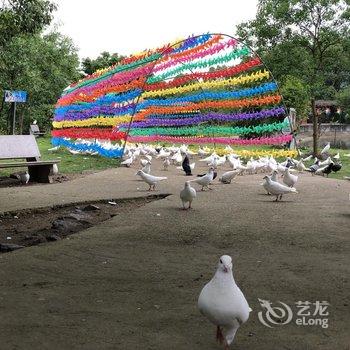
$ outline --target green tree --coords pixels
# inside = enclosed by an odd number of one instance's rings
[[[349,123],[350,121],[350,86],[348,86],[336,93],[336,98],[342,110],[342,121]]]
[[[82,60],[82,67],[84,72],[89,75],[100,69],[106,68],[115,64],[121,61],[124,57],[116,53],[110,54],[111,53],[105,51],[100,54],[96,59],[86,58]]]
[[[53,13],[56,9],[56,5],[48,0],[2,0],[0,6],[0,47],[5,45],[14,37],[18,35],[29,34],[39,34],[44,28],[50,24],[53,18]]]
[[[286,74],[293,75],[303,80],[310,87],[310,105],[313,117],[314,131],[313,152],[317,155],[318,147],[318,127],[315,100],[329,94],[334,96],[336,91],[345,82],[341,79],[349,79],[349,52],[349,37],[350,13],[348,0],[260,0],[256,19],[242,24],[238,27],[238,34],[256,48],[267,64],[275,74],[277,79],[281,79]]]
[[[300,121],[307,113],[309,109],[309,93],[308,88],[301,79],[294,77],[295,76],[286,75],[283,80],[281,86],[281,92],[283,96],[284,101],[287,107],[292,107],[296,109],[297,115],[297,120]]]
[[[7,46],[5,51],[0,53],[0,86],[10,90],[24,90],[28,92],[29,99],[27,103],[18,105],[18,111],[19,115],[23,114],[25,123],[24,123],[26,130],[29,123],[35,119],[38,120],[39,125],[48,129],[51,123],[54,105],[64,88],[73,80],[78,79],[78,71],[79,61],[76,53],[76,49],[69,38],[63,36],[58,33],[51,33],[43,36],[37,35],[27,35],[14,37]]]

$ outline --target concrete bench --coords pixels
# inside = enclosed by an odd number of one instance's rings
[[[34,135],[0,135],[0,160],[13,160],[8,162],[0,162],[0,169],[22,167],[27,167],[31,182],[32,181],[43,183],[51,183],[52,181],[53,164],[57,164],[61,160],[56,160],[42,161],[39,149]],[[23,160],[21,161],[12,161],[14,160]]]
[[[39,137],[45,135],[45,133],[44,132],[40,132],[40,130],[37,124],[31,124],[29,128],[29,131],[30,135],[34,135],[35,137]]]

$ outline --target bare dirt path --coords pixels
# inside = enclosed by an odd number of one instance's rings
[[[161,184],[159,192],[176,194],[115,217],[74,236],[54,243],[27,248],[0,256],[0,328],[0,349],[144,349],[209,350],[222,348],[214,341],[215,328],[197,312],[196,301],[201,288],[212,276],[218,257],[225,253],[233,256],[235,278],[245,294],[253,311],[249,320],[238,332],[232,349],[257,350],[349,349],[349,286],[350,182],[312,177],[308,174],[301,175],[298,195],[286,197],[284,202],[274,203],[261,187],[261,175],[240,177],[230,185],[215,184],[212,191],[199,192],[192,211],[181,211],[178,194],[186,178],[178,171],[174,170],[168,173],[169,180]],[[136,169],[113,169],[65,183],[37,187],[0,189],[0,212],[33,207],[47,206],[53,203],[94,199],[143,196],[147,187],[133,178]],[[325,329],[319,326],[297,326],[295,322],[270,328],[263,326],[258,319],[258,312],[262,310],[258,298],[274,302],[283,301],[295,310],[294,303],[300,300],[313,302],[325,300],[329,302],[329,327]],[[154,169],[160,169],[160,164],[154,164]]]

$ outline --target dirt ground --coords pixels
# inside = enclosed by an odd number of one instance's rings
[[[349,286],[350,182],[316,177],[306,174],[301,174],[297,188],[299,192],[276,204],[265,194],[261,184],[262,174],[240,177],[230,185],[215,184],[212,191],[199,192],[191,211],[180,211],[179,192],[186,178],[176,169],[167,172],[168,180],[160,184],[158,192],[174,194],[163,199],[154,201],[134,210],[125,212],[77,234],[50,244],[43,244],[0,255],[0,328],[0,349],[121,349],[146,349],[203,350],[222,349],[215,341],[215,327],[198,312],[196,304],[201,289],[212,276],[219,256],[226,254],[233,256],[235,280],[244,293],[252,309],[249,320],[238,330],[232,349],[249,350],[334,350],[350,349]],[[137,197],[147,195],[146,186],[135,179],[135,169],[113,169],[61,184],[44,185],[40,194],[37,187],[0,189],[0,212],[84,199]],[[329,327],[295,325],[297,301],[329,301]],[[290,323],[266,327],[258,320],[258,312],[263,311],[258,299],[268,300],[279,307],[278,300],[292,307],[294,315]],[[152,166],[156,175],[164,175],[156,161]],[[195,172],[203,173],[204,166]]]

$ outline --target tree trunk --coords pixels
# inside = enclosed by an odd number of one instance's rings
[[[317,156],[318,152],[318,140],[319,136],[318,131],[318,116],[316,110],[315,102],[315,98],[312,98],[311,101],[312,118],[313,124],[313,155],[316,156]]]

